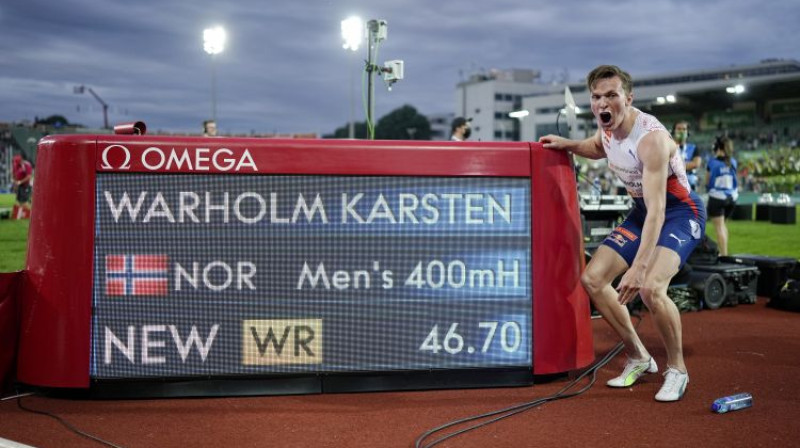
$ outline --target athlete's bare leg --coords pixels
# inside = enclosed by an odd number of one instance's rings
[[[676,305],[667,295],[667,288],[672,277],[679,271],[680,261],[679,255],[673,250],[658,246],[653,256],[651,265],[646,272],[643,286],[640,291],[640,296],[649,310],[666,349],[667,357],[667,365],[686,373],[686,367],[684,362],[682,344],[682,329],[679,311]]]
[[[724,214],[723,216],[711,217],[711,220],[717,236],[717,240],[719,251],[719,255],[726,256],[728,253],[727,249],[728,247],[728,231],[726,226]]]
[[[618,300],[618,294],[611,284],[616,277],[628,269],[628,265],[620,255],[606,246],[602,245],[596,251],[581,277],[581,282],[592,300],[595,307],[622,339],[629,358],[636,360],[648,360],[651,356],[641,341],[632,324],[629,312],[626,306],[620,304]]]

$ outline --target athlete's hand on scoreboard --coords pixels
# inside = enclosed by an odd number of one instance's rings
[[[551,134],[544,136],[540,137],[539,143],[542,143],[544,148],[562,150],[566,150],[567,146],[566,144],[569,140],[563,137]]]
[[[619,284],[616,289],[619,293],[618,301],[621,305],[625,305],[634,299],[639,292],[643,284],[645,274],[645,270],[634,264],[623,276]]]

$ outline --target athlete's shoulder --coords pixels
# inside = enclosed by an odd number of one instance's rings
[[[639,114],[637,119],[643,131],[647,132],[660,131],[667,131],[666,127],[654,116],[637,109]]]

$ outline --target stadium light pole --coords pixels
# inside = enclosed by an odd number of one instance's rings
[[[364,24],[361,17],[353,16],[341,21],[341,32],[344,43],[342,47],[346,50],[351,50],[354,54],[359,48],[361,43],[364,39]],[[349,130],[348,135],[351,140],[355,138],[354,122],[355,108],[355,91],[352,66],[350,68],[350,113]]]
[[[212,120],[216,121],[216,55],[220,53],[224,50],[226,41],[226,33],[223,27],[218,26],[205,29],[203,33],[204,45],[204,49],[211,57],[212,74],[211,79],[211,83],[212,103],[211,107],[212,111]]]

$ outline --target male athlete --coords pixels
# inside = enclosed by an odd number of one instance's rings
[[[689,380],[683,354],[680,316],[676,305],[666,294],[669,283],[697,244],[705,230],[706,213],[701,200],[689,187],[682,158],[669,132],[656,118],[633,107],[632,82],[630,75],[616,66],[604,65],[596,68],[588,75],[587,82],[591,95],[591,108],[600,128],[593,137],[580,141],[550,135],[539,138],[545,148],[566,150],[590,159],[607,158],[609,167],[623,183],[634,200],[634,207],[623,223],[613,230],[593,256],[580,279],[591,298],[595,307],[622,339],[627,350],[628,360],[621,375],[606,382],[609,387],[627,387],[633,385],[643,374],[658,372],[657,365],[635,331],[626,306],[638,293],[649,310],[666,349],[667,357],[664,383],[654,398],[659,401],[678,401],[683,395]],[[616,291],[611,285],[611,281],[624,272]]]

